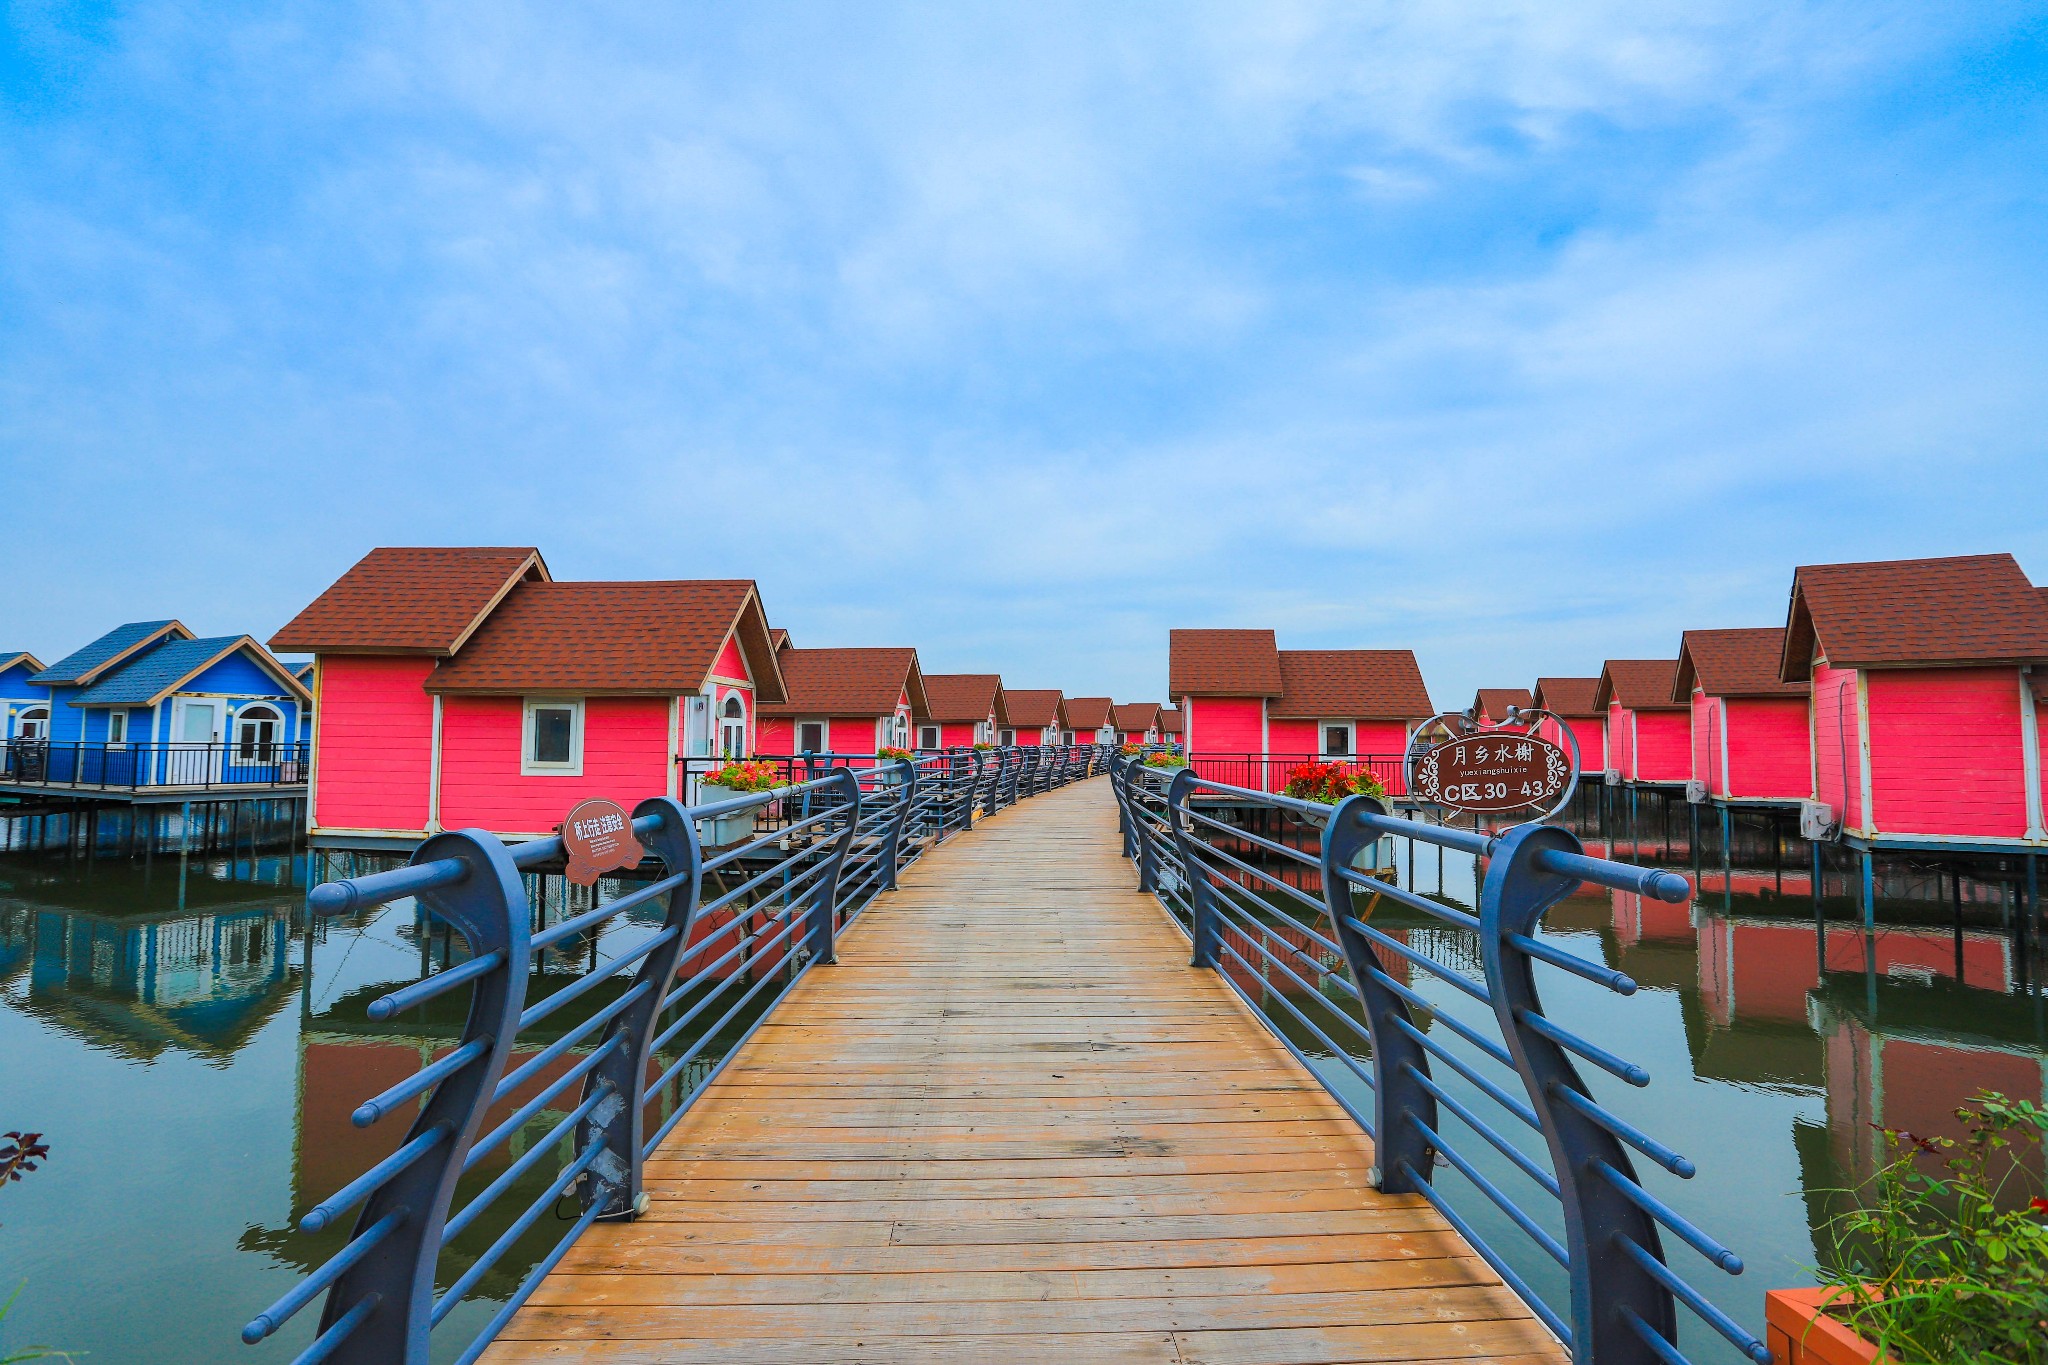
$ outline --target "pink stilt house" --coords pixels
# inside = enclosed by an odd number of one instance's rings
[[[1497,725],[1504,722],[1510,709],[1527,710],[1534,705],[1532,692],[1518,688],[1480,688],[1476,693],[1471,709],[1474,718],[1484,725]]]
[[[1113,709],[1113,722],[1119,744],[1132,743],[1146,745],[1158,743],[1158,717],[1161,707],[1156,703],[1143,702],[1118,704]]]
[[[1180,709],[1173,707],[1162,707],[1159,717],[1159,727],[1161,742],[1184,747],[1184,716]]]
[[[1112,718],[1114,703],[1110,697],[1085,697],[1066,699],[1066,710],[1069,729],[1075,744],[1106,744],[1115,742],[1115,734]]]
[[[1009,727],[1001,679],[995,674],[943,674],[924,677],[926,709],[915,715],[918,749],[937,749],[995,743],[1000,729]]]
[[[762,703],[760,751],[771,754],[831,753],[845,755],[873,755],[882,747],[907,749],[911,746],[913,719],[927,704],[916,650],[906,647],[797,649],[786,645],[776,652],[787,698],[782,703]]]
[[[1058,689],[1038,689],[1016,690],[1005,689],[1003,694],[1009,727],[997,730],[999,744],[1032,747],[1043,745],[1059,745],[1068,727],[1063,694]]]
[[[1683,636],[1672,698],[1689,706],[1692,778],[1687,792],[1695,801],[1795,804],[1810,792],[1811,753],[1808,729],[1809,689],[1804,682],[1786,683],[1780,675],[1785,630],[1768,628],[1686,631]]]
[[[1853,845],[1996,851],[2038,847],[2045,842],[2037,709],[2048,697],[2048,606],[2010,554],[1800,567],[1794,577],[1780,671],[1783,682],[1811,682],[1812,797]]]
[[[314,654],[318,712],[309,803],[312,841],[323,847],[404,848],[441,829],[479,827],[506,837],[542,837],[581,799],[602,795],[630,808],[648,795],[681,795],[678,755],[752,752],[757,702],[782,702],[783,686],[755,585],[747,580],[664,582],[555,582],[536,549],[380,548],[365,557],[272,638],[271,647]]]
[[[1684,703],[1672,701],[1677,660],[1607,660],[1596,690],[1595,705],[1605,715],[1611,779],[1623,783],[1684,785],[1691,777],[1689,717]]]
[[[1570,751],[1571,745],[1564,742],[1564,732],[1568,729],[1572,740],[1576,742],[1582,774],[1603,774],[1609,767],[1605,714],[1596,702],[1600,681],[1599,677],[1546,677],[1538,679],[1532,694],[1532,705],[1561,717],[1562,723],[1546,718],[1539,727],[1539,734]]]

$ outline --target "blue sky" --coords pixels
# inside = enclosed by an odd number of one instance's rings
[[[801,644],[915,643],[931,671],[999,669],[1013,685],[1157,697],[1172,625],[1273,625],[1288,646],[1413,646],[1439,703],[1620,657],[1674,654],[1680,629],[1780,622],[1794,564],[2006,549],[2048,576],[2048,5],[1757,2],[918,6],[493,4],[12,6],[0,28],[0,643],[57,657],[117,621],[175,614],[203,633],[271,630],[376,543],[538,543],[561,578],[750,576]]]

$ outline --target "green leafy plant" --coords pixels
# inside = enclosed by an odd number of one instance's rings
[[[1305,763],[1292,768],[1283,789],[1283,794],[1296,799],[1334,805],[1353,795],[1362,794],[1385,799],[1385,786],[1368,769],[1353,769],[1337,763]]]
[[[2048,1107],[1986,1091],[1955,1112],[1967,1131],[1961,1140],[1881,1128],[1886,1160],[1863,1189],[1851,1192],[1859,1203],[1827,1224],[1835,1240],[1833,1263],[1822,1267],[1823,1282],[1840,1290],[1828,1310],[1896,1361],[1966,1365],[2048,1362],[2048,1208],[2039,1167],[2048,1134]]]
[[[911,752],[901,748],[890,746],[884,746],[877,750],[876,758],[881,762],[915,761],[915,755]]]
[[[787,783],[777,765],[769,760],[743,760],[730,762],[701,778],[703,783],[745,793],[767,792]]]
[[[50,1359],[73,1359],[68,1353],[44,1346],[31,1346],[20,1350],[0,1355],[0,1365],[17,1365],[21,1362]],[[0,1324],[4,1322],[24,1286],[18,1286],[0,1306]],[[9,1134],[10,1138],[19,1135]]]
[[[1162,751],[1150,754],[1142,760],[1144,766],[1160,769],[1178,769],[1188,766],[1186,758],[1175,752]]]
[[[981,751],[991,750],[996,746],[987,742],[975,742],[972,747],[974,750]]]

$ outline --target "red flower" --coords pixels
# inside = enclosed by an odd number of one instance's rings
[[[2039,1213],[2048,1214],[2048,1198],[2035,1197],[2030,1200],[2030,1210]]]

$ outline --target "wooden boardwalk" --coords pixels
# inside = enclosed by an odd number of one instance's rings
[[[484,1361],[726,1362],[1264,1365],[1297,1362],[1480,1360],[1556,1365],[1566,1353],[1419,1196],[1383,1196],[1367,1185],[1371,1142],[1215,975],[1187,967],[1188,944],[1119,858],[1111,794],[1097,781],[1066,787],[1003,812],[919,861],[842,939],[838,966],[816,970],[792,993],[647,1165],[652,1211],[636,1223],[592,1227],[509,1326]]]

